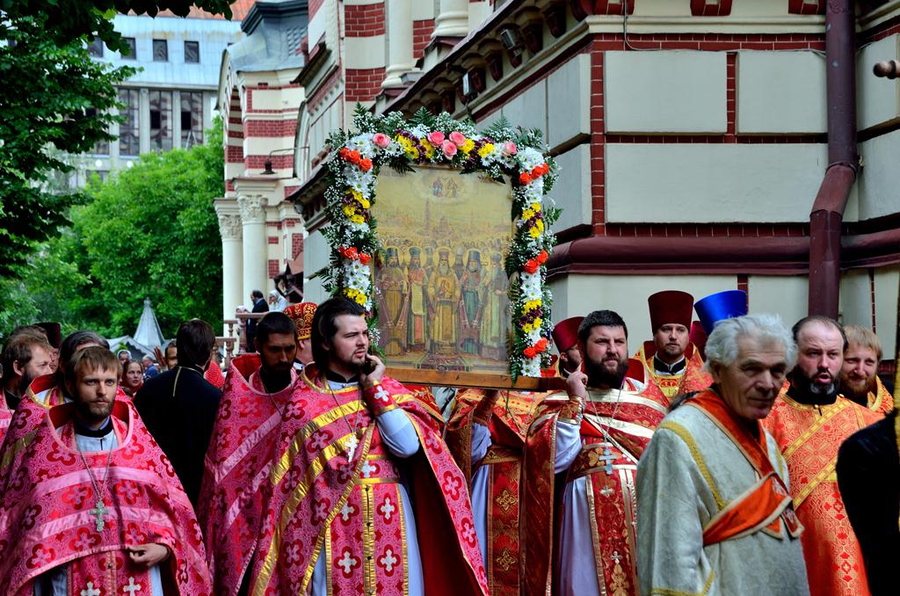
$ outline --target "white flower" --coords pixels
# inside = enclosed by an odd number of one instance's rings
[[[539,354],[533,358],[524,358],[522,364],[521,375],[527,377],[541,377],[541,358]]]

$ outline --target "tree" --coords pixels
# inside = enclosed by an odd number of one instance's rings
[[[228,0],[0,0],[0,77],[5,82],[0,88],[0,277],[17,276],[35,244],[44,240],[65,222],[65,212],[80,198],[76,192],[49,193],[44,184],[51,172],[68,170],[69,166],[55,155],[61,153],[77,154],[88,150],[98,141],[111,139],[106,131],[116,119],[108,111],[118,103],[114,85],[134,74],[131,68],[115,68],[90,60],[84,43],[99,36],[111,49],[125,49],[121,36],[113,30],[112,19],[116,12],[156,15],[159,10],[169,10],[178,15],[187,15],[193,3],[207,11],[231,16]],[[0,301],[5,301],[6,294],[0,294]]]
[[[81,320],[80,324],[114,336],[134,332],[144,298],[151,299],[164,334],[171,337],[184,319],[196,317],[215,323],[221,318],[221,240],[212,199],[224,193],[224,161],[221,120],[217,120],[204,145],[157,154],[145,154],[133,168],[114,174],[106,183],[95,178],[86,191],[90,198],[87,204],[72,209],[72,236],[62,235],[57,242],[58,262],[75,264],[77,271],[69,275],[80,288],[72,288],[68,305],[69,317]]]

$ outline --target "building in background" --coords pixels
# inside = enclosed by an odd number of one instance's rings
[[[900,143],[900,83],[873,76],[874,62],[898,58],[900,7],[882,0],[852,2],[857,28],[849,50],[858,63],[855,90],[860,162],[841,166],[859,171],[846,205],[815,202],[821,189],[833,191],[830,165],[825,24],[827,0],[508,0],[504,1],[320,0],[309,3],[307,32],[301,46],[306,60],[294,82],[300,87],[295,144],[290,159],[298,187],[285,200],[300,206],[307,235],[302,251],[306,298],[318,302],[326,297],[314,274],[326,266],[330,254],[323,236],[326,138],[333,129],[350,126],[356,101],[380,113],[398,110],[410,115],[421,107],[474,119],[483,128],[502,116],[514,125],[540,129],[564,173],[551,195],[565,211],[555,228],[560,243],[549,264],[555,321],[603,307],[621,312],[637,341],[651,336],[645,297],[661,289],[683,289],[698,297],[733,287],[747,291],[751,312],[778,312],[789,324],[804,316],[825,293],[839,302],[837,313],[844,321],[876,328],[888,353],[894,353],[900,262],[900,198],[892,174]],[[815,208],[827,217],[842,249],[822,250]],[[238,304],[227,298],[249,289],[225,272],[226,314]],[[839,254],[839,274],[820,291],[809,287],[821,288],[820,269]],[[253,268],[269,271],[268,289],[276,269],[255,257]],[[228,141],[228,162],[240,163],[233,148],[240,136]],[[291,210],[280,203],[268,203],[269,213]],[[250,179],[261,179],[260,170],[243,166]],[[224,224],[223,241],[241,226]]]
[[[132,166],[142,153],[188,147],[203,142],[204,130],[211,128],[215,108],[221,57],[227,46],[242,39],[240,24],[251,2],[246,0],[232,4],[232,21],[194,9],[186,19],[162,13],[156,17],[118,14],[114,18],[114,29],[121,34],[131,50],[128,54],[111,51],[98,38],[88,49],[95,59],[108,62],[115,66],[130,66],[140,70],[118,87],[119,100],[124,106],[125,121],[109,130],[115,141],[97,143],[92,153],[71,158],[76,168],[70,175],[70,186],[83,187],[90,175],[98,173],[104,180],[111,171]]]

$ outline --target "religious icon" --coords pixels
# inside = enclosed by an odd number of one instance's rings
[[[435,167],[419,167],[412,173],[400,174],[384,168],[378,178],[378,201],[371,211],[377,219],[385,257],[375,268],[375,298],[379,307],[379,344],[392,368],[505,374],[508,370],[507,346],[510,314],[503,251],[511,239],[513,230],[510,221],[510,186],[473,175],[460,174],[458,170]]]

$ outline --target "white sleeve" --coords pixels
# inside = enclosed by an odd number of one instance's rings
[[[407,458],[417,453],[420,447],[419,439],[414,427],[405,411],[399,407],[376,416],[376,422],[381,436],[390,452],[398,457]]]
[[[580,419],[576,421],[567,421],[557,419],[556,426],[556,446],[555,473],[560,473],[566,470],[570,467],[581,450]]]
[[[472,427],[471,450],[471,460],[473,463],[480,461],[486,454],[488,449],[492,444],[489,428],[487,426],[477,423],[473,423]]]

